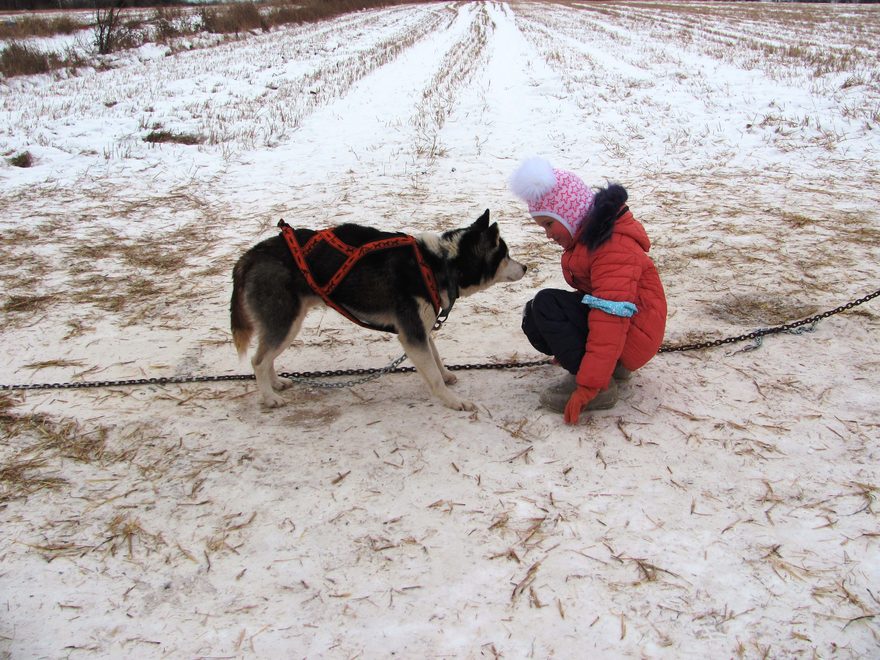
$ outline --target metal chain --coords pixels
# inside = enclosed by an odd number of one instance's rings
[[[674,346],[662,345],[658,353],[682,352],[707,349],[749,340],[755,341],[756,345],[743,350],[752,350],[758,347],[762,338],[768,335],[794,331],[798,332],[811,331],[819,321],[853,308],[880,296],[880,289],[859,299],[847,303],[836,308],[805,319],[774,327],[761,329],[734,337]],[[230,375],[158,377],[137,379],[5,385],[0,384],[0,391],[102,388],[108,387],[205,383],[255,380],[254,374],[232,374]],[[384,368],[368,368],[307,372],[284,372],[277,375],[311,386],[326,388],[343,388],[376,379],[387,373],[412,373],[416,368],[398,366],[407,358],[403,355]],[[550,358],[541,360],[494,363],[447,365],[450,371],[468,370],[511,369],[550,365]],[[358,379],[335,383],[321,383],[314,379],[345,377],[358,375]]]
[[[748,340],[758,340],[767,335],[788,332],[806,325],[816,325],[819,321],[862,304],[880,296],[880,289],[859,299],[847,303],[836,308],[813,316],[808,318],[775,327],[759,329],[752,332],[737,336],[697,343],[686,344],[677,346],[663,346],[659,349],[658,353],[675,352],[680,352],[712,348],[728,344],[736,343]]]
[[[387,373],[399,373],[416,371],[411,367],[399,369],[397,368],[407,357],[405,353],[388,365],[378,369],[367,369],[349,370],[343,375],[351,375],[355,373],[365,373],[362,377],[352,380],[329,383],[310,377],[285,373],[278,374],[300,384],[323,389],[338,389],[347,388],[377,379]],[[433,330],[439,330],[448,318],[449,310],[441,310],[434,322]]]
[[[403,354],[389,365],[379,369],[360,370],[368,373],[360,378],[351,380],[329,383],[312,378],[298,375],[284,373],[279,375],[301,384],[324,389],[340,389],[350,387],[374,380],[387,373],[394,372],[398,366],[407,358],[406,354]]]
[[[86,389],[110,387],[224,382],[233,381],[250,381],[255,379],[254,374],[230,374],[226,375],[159,377],[117,380],[7,385],[0,385],[0,391],[68,389]],[[387,373],[412,373],[417,370],[413,367],[398,367],[407,357],[403,355],[384,368],[364,368],[302,372],[279,372],[278,376],[311,386],[327,388],[341,388],[375,379]],[[451,365],[445,365],[450,371],[469,370],[510,369],[545,365],[551,363],[550,358],[536,361]],[[324,378],[337,378],[345,376],[364,376],[355,380],[333,384],[320,383],[313,379]]]

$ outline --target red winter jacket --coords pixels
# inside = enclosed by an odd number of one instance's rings
[[[562,254],[562,270],[568,284],[579,291],[602,299],[634,303],[638,311],[631,317],[614,316],[598,309],[585,307],[589,329],[585,352],[576,379],[578,385],[591,388],[606,389],[618,360],[628,370],[635,370],[643,366],[657,353],[664,335],[667,312],[665,293],[656,268],[648,254],[650,241],[642,224],[635,219],[629,210],[615,221],[613,235],[593,252],[577,240]]]

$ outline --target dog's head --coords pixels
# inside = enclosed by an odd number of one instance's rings
[[[458,274],[458,284],[461,295],[465,296],[487,288],[496,283],[517,281],[523,277],[527,268],[510,257],[507,245],[501,237],[497,223],[490,224],[490,214],[488,208],[475,222],[468,227],[447,232],[443,236],[444,241],[455,247],[451,250],[453,264]]]

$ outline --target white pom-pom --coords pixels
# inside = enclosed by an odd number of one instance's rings
[[[556,184],[556,177],[552,167],[548,161],[538,157],[533,157],[524,161],[511,177],[509,182],[510,190],[518,197],[527,202],[536,202],[553,189]]]

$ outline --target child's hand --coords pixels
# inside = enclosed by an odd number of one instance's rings
[[[571,396],[566,406],[564,414],[564,419],[567,424],[577,424],[581,411],[591,400],[595,398],[599,391],[599,388],[590,388],[578,386]]]

